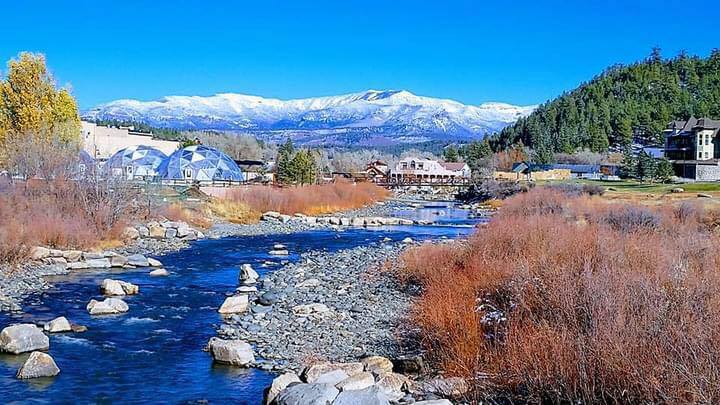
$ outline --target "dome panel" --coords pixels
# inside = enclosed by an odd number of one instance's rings
[[[172,154],[162,163],[158,169],[160,176],[167,179],[180,179],[204,181],[222,180],[231,181],[243,181],[243,177],[242,172],[235,162],[226,155],[216,149],[202,145],[193,145],[177,151]]]
[[[109,158],[103,168],[105,174],[125,176],[129,179],[137,177],[154,177],[158,175],[158,168],[163,161],[167,159],[167,155],[155,148],[143,145],[129,147],[122,149]]]

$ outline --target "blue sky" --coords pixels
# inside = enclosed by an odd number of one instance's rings
[[[166,95],[209,95],[226,91],[280,98],[291,98],[338,94],[372,89],[407,89],[417,94],[454,99],[471,105],[493,100],[525,105],[542,102],[578,85],[613,63],[629,63],[646,57],[653,46],[660,46],[667,57],[681,50],[704,56],[720,44],[720,35],[705,17],[720,15],[720,2],[706,1],[481,1],[442,0],[438,1],[373,0],[291,1],[143,1],[14,1],[3,4],[0,28],[0,60],[5,61],[24,50],[43,52],[59,84],[70,85],[82,109],[119,98],[156,99]]]

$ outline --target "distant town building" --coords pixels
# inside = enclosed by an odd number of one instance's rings
[[[466,163],[461,163],[441,162],[434,160],[415,157],[408,157],[400,160],[390,172],[390,176],[391,180],[396,181],[410,180],[426,182],[444,182],[461,179],[468,179],[471,175],[471,171],[469,167]]]
[[[379,160],[368,163],[366,170],[367,177],[370,181],[377,182],[381,182],[386,180],[388,176],[389,172],[389,168],[388,164]]]
[[[515,162],[512,167],[512,171],[515,175],[515,180],[561,180],[573,178],[600,180],[619,180],[619,166],[614,164],[537,164],[526,162]],[[504,172],[496,172],[494,177],[506,180],[513,179]]]
[[[665,140],[665,157],[673,162],[674,169],[677,175],[681,177],[699,180],[720,180],[720,142],[718,135],[720,128],[720,121],[711,119],[690,117],[687,121],[672,121],[663,133]]]
[[[91,122],[81,121],[82,132],[83,148],[90,156],[99,161],[103,161],[109,158],[118,151],[129,147],[140,146],[145,146],[152,147],[168,155],[174,152],[178,147],[178,142],[158,139],[154,138],[152,134],[135,132],[132,127],[112,127],[102,126]]]

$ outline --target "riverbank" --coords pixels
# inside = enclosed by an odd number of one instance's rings
[[[46,276],[55,276],[68,274],[69,270],[62,266],[33,262],[29,262],[16,267],[0,266],[0,311],[22,311],[21,304],[26,296],[51,288],[51,284],[46,281]],[[310,223],[300,220],[291,220],[286,222],[280,221],[263,221],[253,224],[236,224],[228,222],[218,221],[209,229],[205,230],[203,237],[214,239],[237,236],[276,235],[288,234],[318,229],[338,229],[337,225],[321,222]],[[126,245],[112,250],[117,253],[123,255],[139,254],[147,256],[158,256],[184,249],[192,242],[193,238],[163,237],[153,237],[148,234],[141,234]],[[336,214],[336,216],[348,218],[357,217],[390,217],[394,212],[407,206],[407,200],[401,201],[391,199],[384,202],[372,204],[366,207]],[[144,225],[138,225],[138,228],[148,228]]]

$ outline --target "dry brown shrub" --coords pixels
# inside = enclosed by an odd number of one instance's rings
[[[233,190],[226,195],[227,199],[245,204],[255,211],[260,212],[275,211],[290,215],[297,213],[302,213],[308,215],[319,215],[363,207],[374,202],[383,200],[389,196],[388,191],[371,183],[350,183],[343,180],[330,184],[278,188],[274,187],[259,186]]]
[[[568,197],[539,189],[507,200],[498,216],[463,244],[419,247],[404,254],[403,280],[420,282],[425,288],[413,311],[413,318],[422,331],[422,342],[439,366],[448,374],[461,375],[475,381],[475,400],[491,398],[529,401],[634,402],[717,402],[720,398],[720,353],[716,343],[720,337],[720,238],[707,228],[707,216],[688,207],[663,208],[611,205],[589,197]]]

